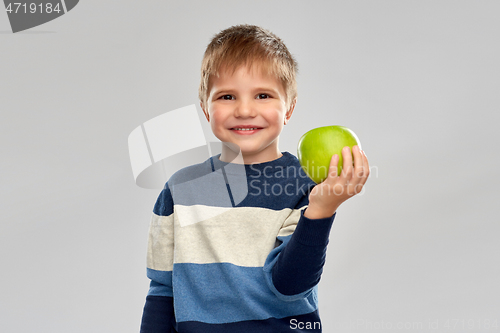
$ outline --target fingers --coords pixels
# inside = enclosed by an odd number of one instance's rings
[[[322,183],[320,187],[314,187],[319,190],[321,187],[321,194],[323,192],[332,194],[344,201],[357,194],[361,193],[363,189],[370,172],[368,160],[366,155],[357,145],[352,147],[352,154],[349,146],[344,147],[342,151],[343,163],[343,167],[340,176],[338,176],[337,168],[338,170],[339,157],[337,154],[333,155],[330,162],[329,173],[327,179]]]
[[[339,176],[338,175],[338,168],[339,156],[336,154],[334,154],[331,159],[328,174],[328,178],[335,177]]]
[[[355,145],[352,150],[354,157],[354,173],[353,178],[361,179],[363,177],[364,173],[364,164],[363,155],[359,146]]]
[[[353,168],[353,163],[352,158],[351,151],[349,146],[347,146],[342,149],[343,163],[342,175],[346,180],[350,180],[352,178]]]
[[[365,154],[361,150],[358,145],[352,146],[352,156],[350,153],[349,147],[345,147],[343,151],[344,162],[343,165],[344,165],[343,176],[347,186],[347,195],[352,196],[357,194],[361,192],[369,174],[369,168],[368,161]],[[354,164],[352,161],[354,158]]]
[[[349,146],[344,147],[341,152],[343,158],[342,171],[338,178],[338,165],[339,159],[336,154],[332,156],[330,163],[328,179],[338,184],[348,185],[354,187],[359,184],[364,185],[370,173],[368,161],[365,153],[360,149],[358,145],[352,146],[352,154]]]
[[[363,150],[359,150],[359,159],[356,160],[355,156],[355,174],[352,181],[349,185],[353,187],[353,194],[357,194],[361,192],[365,184],[370,173],[369,165],[368,160]]]
[[[364,172],[363,173],[363,177],[361,183],[364,184],[368,178],[370,173],[370,168],[368,160],[366,155],[364,151],[362,151],[363,168]]]

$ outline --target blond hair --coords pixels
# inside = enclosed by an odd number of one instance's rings
[[[297,90],[296,77],[298,70],[297,62],[291,54],[282,40],[271,32],[255,25],[237,25],[224,30],[215,35],[207,47],[202,61],[201,76],[201,80],[199,88],[199,99],[204,106],[207,100],[210,88],[210,80],[213,76],[219,77],[221,70],[227,70],[232,73],[241,66],[244,65],[250,68],[256,63],[260,65],[262,70],[274,76],[281,81],[285,90],[287,97],[287,108],[297,96]]]

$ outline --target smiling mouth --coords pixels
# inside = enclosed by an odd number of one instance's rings
[[[248,131],[260,129],[262,128],[254,127],[252,128],[231,128],[231,130],[244,131]]]
[[[234,133],[240,135],[250,135],[259,132],[262,128],[257,127],[253,127],[251,128],[231,128],[230,130]]]

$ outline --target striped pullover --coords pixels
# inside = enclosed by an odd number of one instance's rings
[[[330,230],[335,216],[323,219],[308,219],[303,214],[308,204],[308,196],[315,184],[302,170],[297,158],[288,152],[283,152],[280,158],[268,162],[246,165],[219,161],[220,154],[213,156],[202,163],[181,169],[170,178],[161,192],[154,207],[149,232],[147,260],[147,276],[151,280],[142,318],[141,333],[239,333],[322,332],[318,309],[317,286],[323,269]]]

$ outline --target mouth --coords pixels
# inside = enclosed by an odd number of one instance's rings
[[[261,130],[262,129],[261,127],[253,126],[251,127],[238,127],[230,128],[231,131],[237,134],[244,135],[248,135],[253,134]]]

